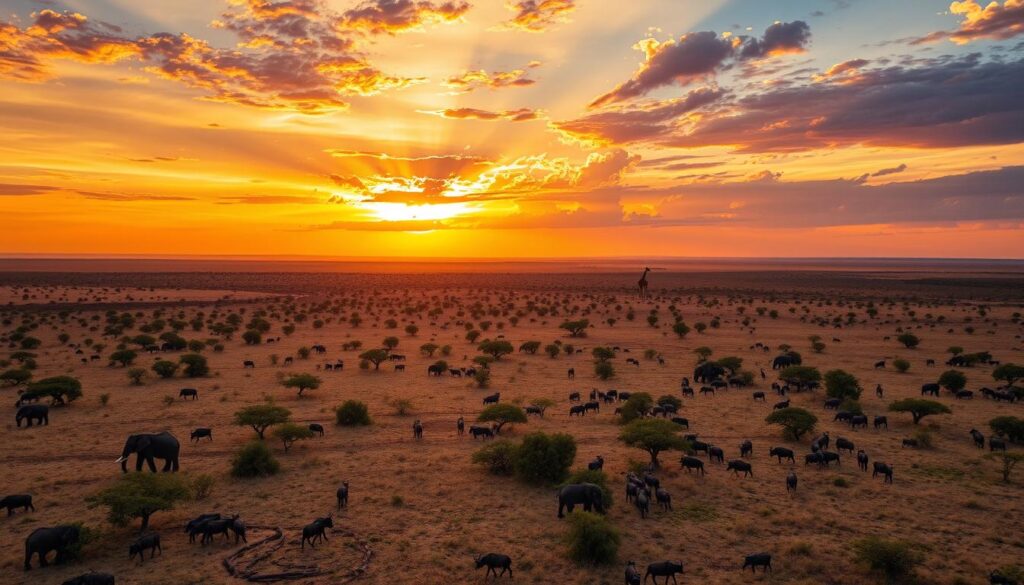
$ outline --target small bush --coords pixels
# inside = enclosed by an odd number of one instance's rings
[[[572,436],[564,433],[546,434],[542,432],[535,432],[525,436],[519,448],[515,463],[516,476],[527,483],[558,483],[564,480],[567,476],[576,454],[576,443]]]
[[[872,572],[885,576],[890,582],[902,580],[912,575],[916,566],[922,562],[923,556],[913,544],[904,541],[884,539],[876,536],[871,536],[854,542],[853,546],[857,561],[866,565]]]
[[[833,479],[833,486],[843,488],[849,487],[849,482],[844,478],[840,478]]]
[[[507,440],[497,440],[483,447],[474,453],[472,457],[473,463],[484,465],[490,474],[509,476],[513,475],[515,468],[515,461],[517,454],[518,446]]]
[[[933,434],[931,430],[927,428],[918,428],[913,434],[913,438],[917,441],[919,446],[923,448],[932,448],[934,443],[933,440]]]
[[[400,507],[404,506],[404,500],[402,496],[395,494],[391,498],[391,505],[394,507]]]
[[[201,474],[196,476],[192,483],[192,488],[193,498],[198,501],[207,499],[211,494],[216,481],[212,475],[206,474]]]
[[[904,359],[897,359],[893,361],[893,365],[898,372],[903,373],[907,372],[911,366],[910,362]]]
[[[344,426],[363,426],[370,425],[372,422],[368,413],[368,408],[366,404],[362,402],[353,400],[348,400],[336,409],[336,424]]]
[[[576,511],[568,516],[569,530],[567,541],[569,547],[568,556],[577,563],[589,565],[607,565],[616,561],[621,538],[617,530],[606,517],[601,515],[582,511]]]
[[[279,470],[280,466],[265,443],[260,441],[253,441],[242,447],[232,460],[231,474],[235,477],[262,477],[276,474]]]
[[[104,393],[99,396],[99,399],[102,406],[107,406],[109,402],[110,398],[110,394],[108,393]]]

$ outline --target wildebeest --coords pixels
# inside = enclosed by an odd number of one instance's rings
[[[324,428],[321,424],[317,423],[311,423],[307,426],[309,430],[317,434],[321,437],[323,437],[325,432]]]
[[[672,510],[671,499],[671,495],[666,489],[658,488],[655,493],[656,502],[662,506],[663,510],[667,511]]]
[[[152,533],[138,538],[129,546],[129,560],[132,560],[138,554],[141,563],[144,561],[144,553],[147,549],[151,551],[151,560],[158,550],[162,556],[162,550],[160,542],[160,537],[158,533]]]
[[[701,386],[700,391],[701,395],[710,393],[711,395],[715,395],[715,388],[714,388],[710,386]]]
[[[628,561],[625,570],[625,585],[642,585],[641,577],[633,561]]]
[[[884,369],[886,365],[886,360],[882,360],[875,363],[874,366],[875,369]]]
[[[1007,449],[1006,441],[1004,439],[997,437],[989,437],[989,446],[990,452],[998,450],[1006,451]]]
[[[670,576],[672,579],[673,583],[677,583],[675,575],[684,573],[683,565],[681,562],[677,563],[672,561],[664,561],[649,564],[644,579],[644,584],[650,576],[656,585],[657,585],[657,577],[661,576],[665,577],[664,583],[667,584]]]
[[[474,557],[476,569],[486,566],[485,579],[493,572],[495,578],[505,574],[507,570],[510,579],[512,576],[512,560],[508,555],[493,553]],[[500,575],[496,569],[501,569]]]
[[[644,485],[651,489],[657,490],[656,489],[660,488],[660,480],[655,476],[649,473],[646,473],[643,479]]]
[[[634,500],[634,504],[640,512],[642,520],[650,513],[649,505],[650,503],[650,492],[645,488],[639,490]]]
[[[796,490],[798,481],[797,476],[792,470],[787,476],[786,480],[787,492]]]
[[[864,450],[859,450],[856,456],[859,468],[863,471],[867,471],[868,464],[869,460],[868,456]]]
[[[762,391],[756,391],[758,392],[753,392],[752,397],[754,401],[758,400],[765,401],[766,399],[765,393]]]
[[[984,448],[985,440],[984,435],[976,429],[972,428],[969,432],[973,440],[976,447],[980,448]]]
[[[182,388],[179,393],[179,398],[191,398],[194,400],[198,399],[198,391],[193,388]]]
[[[588,463],[588,469],[592,471],[595,470],[602,470],[604,462],[603,456],[598,455],[594,460]]]
[[[779,402],[773,405],[773,410],[778,410],[782,409],[789,408],[790,404],[790,400],[787,399],[787,400]]]
[[[540,406],[533,405],[529,405],[524,408],[524,412],[528,415],[532,415],[543,416],[543,411]]]
[[[674,417],[669,420],[674,423],[688,429],[689,427],[689,423],[687,418],[679,417]]]
[[[246,524],[236,515],[231,518],[231,522],[229,526],[235,537],[235,544],[238,544],[239,540],[247,544],[246,530],[247,531]]]
[[[713,446],[708,449],[708,457],[710,461],[716,461],[716,460],[720,463],[724,462],[724,451],[721,447]]]
[[[689,456],[683,456],[680,461],[682,468],[688,471],[692,469],[697,469],[703,476],[705,473],[703,461],[695,457]]]
[[[457,434],[460,436],[464,434],[465,430],[465,422],[464,417],[460,416],[457,422]]]
[[[245,360],[243,363],[243,368],[255,368],[255,364],[253,361],[249,360]]]
[[[844,438],[840,437],[836,439],[836,445],[837,451],[848,450],[852,454],[855,447],[853,442]]]
[[[920,445],[916,438],[903,438],[902,441],[902,447],[909,447],[916,448]]]
[[[835,415],[833,421],[841,421],[850,422],[855,415],[854,413],[847,411],[838,411]]]
[[[769,456],[774,456],[778,458],[778,462],[781,463],[783,458],[788,458],[791,462],[795,462],[794,453],[791,449],[786,448],[782,447],[772,447],[769,452]]]
[[[474,439],[482,436],[485,440],[488,438],[493,438],[494,434],[492,429],[488,427],[484,427],[472,425],[469,430]]]
[[[194,544],[196,535],[201,534],[200,526],[209,521],[221,519],[221,514],[217,513],[209,513],[207,514],[202,514],[191,520],[185,525],[185,532],[189,534],[189,542]]]
[[[837,466],[841,464],[839,454],[835,452],[825,451],[824,450],[819,453],[821,455],[821,459],[820,464],[827,467],[832,461],[836,461]]]
[[[327,541],[326,534],[326,530],[333,527],[333,523],[332,514],[326,517],[318,518],[311,523],[302,528],[301,550],[305,545],[308,541],[312,549],[315,547],[315,543],[320,540]]]
[[[824,408],[827,410],[838,410],[841,403],[841,400],[837,398],[831,398],[824,401]]]
[[[580,404],[582,405],[577,405],[571,406],[569,412],[569,416],[585,416],[587,410],[584,405]]]
[[[32,502],[32,496],[27,494],[7,495],[0,500],[0,508],[6,508],[8,517],[12,515],[15,508],[21,508],[26,512],[29,510],[36,511]]]
[[[341,485],[337,490],[336,494],[337,504],[337,509],[347,506],[349,495],[349,481],[343,481]]]
[[[873,425],[876,430],[883,426],[888,430],[887,416],[875,416],[873,420]]]
[[[200,439],[205,437],[212,441],[212,430],[209,428],[196,428],[191,432],[190,437],[190,442],[192,441],[199,442]]]
[[[414,439],[422,439],[423,433],[423,427],[421,422],[418,418],[412,425]]]
[[[490,395],[483,397],[483,405],[492,404],[497,404],[500,399],[500,392]]]
[[[767,572],[772,569],[771,564],[771,555],[767,553],[759,553],[757,554],[749,555],[745,557],[744,563],[741,569],[745,569],[749,566],[752,570],[752,572],[756,573],[756,567],[763,567],[764,572]]]
[[[600,413],[600,402],[596,401],[588,401],[582,405],[585,411],[593,410]]]
[[[567,371],[567,378],[570,379],[574,379],[575,375],[575,373],[574,368],[569,368]]]
[[[216,534],[223,534],[226,540],[230,538],[229,531],[233,523],[233,518],[212,518],[200,523],[194,528],[194,532],[190,532],[190,540],[194,541],[195,532],[202,535],[200,542],[204,545],[212,543]]]
[[[753,448],[751,440],[746,440],[740,445],[741,457],[747,457],[752,456]]]
[[[579,401],[581,400],[581,396],[579,392],[571,392],[569,396],[569,401]]]
[[[868,417],[865,415],[854,415],[850,418],[849,422],[852,429],[856,429],[858,427],[862,427],[867,428],[868,422]]]
[[[744,473],[744,477],[751,476],[752,478],[752,467],[750,463],[740,460],[732,460],[727,465],[726,470],[732,470],[737,477],[741,471]]]
[[[820,465],[823,459],[821,452],[813,452],[805,455],[805,466],[813,463]]]
[[[687,396],[693,397],[694,396],[694,392],[691,386],[685,386],[683,387],[682,387],[681,391],[684,397]]]
[[[921,395],[930,394],[934,396],[939,396],[940,387],[938,383],[928,383],[921,386]]]
[[[884,483],[892,483],[893,479],[893,466],[880,462],[873,462],[873,471],[872,476],[873,478],[880,474],[884,475]]]
[[[960,399],[973,399],[973,395],[974,395],[973,391],[969,390],[959,390],[955,392],[955,398],[959,400]]]

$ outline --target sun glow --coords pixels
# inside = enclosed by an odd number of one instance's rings
[[[473,213],[476,209],[474,205],[462,202],[435,204],[410,205],[399,203],[364,202],[360,206],[374,213],[375,218],[384,221],[435,221],[446,220]]]

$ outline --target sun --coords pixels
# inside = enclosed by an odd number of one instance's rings
[[[375,215],[377,220],[394,222],[401,221],[437,221],[446,220],[473,213],[477,210],[471,204],[463,202],[432,204],[411,205],[403,203],[396,203],[374,202],[363,202],[361,206]]]

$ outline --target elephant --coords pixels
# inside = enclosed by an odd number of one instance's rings
[[[696,367],[694,371],[694,379],[696,383],[705,383],[721,376],[725,373],[725,369],[714,362],[704,362]]]
[[[113,575],[106,573],[102,573],[90,572],[68,580],[64,581],[62,585],[115,585],[115,579]]]
[[[585,511],[589,512],[593,510],[604,515],[605,511],[603,505],[603,495],[601,487],[595,484],[589,483],[582,483],[580,484],[570,484],[561,488],[558,493],[558,500],[559,504],[558,513],[559,518],[564,518],[563,509],[567,507],[570,514],[576,505],[582,505]]]
[[[20,429],[22,420],[27,420],[27,427],[33,426],[33,421],[40,425],[48,425],[48,420],[49,406],[40,404],[24,405],[18,409],[16,416],[16,424]]]
[[[776,357],[772,363],[772,368],[775,370],[782,369],[794,365],[799,365],[803,362],[799,356],[792,353],[787,353]]]
[[[141,472],[144,460],[147,463],[151,472],[156,472],[154,458],[164,459],[165,463],[162,472],[179,471],[179,460],[180,442],[170,433],[165,431],[157,434],[131,434],[126,441],[121,455],[115,462],[120,463],[123,472],[127,473],[127,461],[130,454],[137,453],[136,470]]]
[[[27,538],[25,542],[25,554],[24,567],[26,571],[31,569],[31,557],[38,554],[40,567],[47,566],[46,556],[51,551],[56,551],[55,563],[62,564],[67,558],[68,548],[78,543],[80,536],[80,528],[76,525],[61,525],[54,527],[45,527],[34,530]]]

